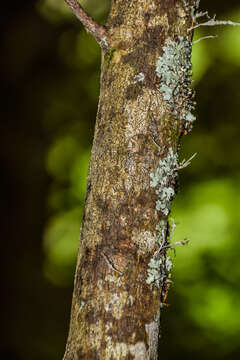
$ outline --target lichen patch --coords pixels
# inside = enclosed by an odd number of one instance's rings
[[[141,255],[149,253],[151,253],[156,246],[156,238],[154,234],[150,231],[143,231],[141,232],[135,233],[132,237],[132,241],[138,248],[138,254]]]
[[[158,58],[156,66],[156,72],[161,81],[159,90],[162,94],[164,100],[168,102],[170,108],[173,115],[186,123],[191,123],[195,120],[195,116],[193,113],[195,106],[193,99],[194,95],[193,91],[190,86],[191,84],[191,72],[192,66],[191,61],[192,43],[188,39],[178,35],[178,41],[168,40],[163,48],[163,54]]]
[[[177,151],[175,153],[171,147],[166,156],[160,160],[158,166],[154,172],[150,174],[150,187],[157,189],[155,191],[158,197],[156,203],[156,210],[160,212],[166,217],[169,215],[170,211],[171,202],[175,194],[176,179],[178,175],[178,170],[179,168]],[[170,270],[171,272],[172,264],[170,257],[166,257],[165,253],[161,253],[162,248],[167,241],[167,221],[162,219],[156,226],[155,242],[158,246],[158,250],[155,251],[148,265],[146,282],[148,285],[153,284],[158,288],[162,288],[167,280]]]
[[[150,182],[150,187],[156,188],[156,194],[158,195],[158,199],[156,203],[156,209],[161,212],[166,216],[169,214],[171,201],[175,194],[175,180],[177,176],[178,164],[178,157],[176,152],[175,154],[173,150],[174,149],[170,148],[166,157],[160,160],[158,166],[154,172],[150,174],[151,181]]]

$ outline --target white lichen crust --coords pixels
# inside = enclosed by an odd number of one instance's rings
[[[159,89],[163,96],[163,99],[168,102],[173,115],[185,122],[191,123],[196,119],[192,111],[194,110],[193,91],[190,86],[191,84],[191,72],[192,66],[191,61],[192,43],[186,38],[179,36],[177,41],[169,40],[163,48],[163,54],[158,58],[156,66],[156,72],[161,81]]]

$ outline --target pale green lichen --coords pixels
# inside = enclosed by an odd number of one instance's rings
[[[193,93],[192,89],[190,88],[191,80],[191,71],[192,67],[191,60],[192,43],[180,35],[177,42],[170,39],[163,48],[163,54],[157,59],[156,70],[157,75],[161,80],[161,84],[158,90],[162,93],[164,101],[167,101],[174,116],[179,116],[180,120],[191,123],[196,119],[192,111],[194,110]]]
[[[160,220],[160,221],[156,226],[156,242],[160,245],[164,244],[165,240],[166,240],[167,228],[167,221],[165,220]]]
[[[156,202],[156,209],[161,212],[166,216],[169,214],[171,201],[175,194],[174,184],[174,180],[175,180],[177,176],[178,164],[178,158],[177,153],[174,153],[172,148],[170,148],[166,157],[160,160],[157,168],[154,173],[150,174],[151,181],[150,182],[150,187],[156,188],[156,194],[158,195],[158,199]]]
[[[161,211],[163,215],[168,216],[172,199],[175,194],[175,181],[177,177],[177,173],[179,166],[177,153],[170,148],[166,156],[160,160],[155,172],[150,174],[150,187],[156,188],[156,193],[158,196],[156,203],[156,210]],[[163,287],[164,284],[172,267],[172,263],[170,257],[165,257],[160,252],[167,240],[167,219],[162,219],[156,226],[156,242],[159,246],[159,249],[155,252],[148,265],[147,273],[148,275],[146,281],[147,284],[154,284],[157,288]]]
[[[173,265],[171,260],[170,257],[162,258],[164,257],[157,257],[157,255],[154,255],[151,259],[148,265],[148,269],[147,270],[148,276],[145,283],[149,284],[153,283],[156,287],[160,288],[164,283],[167,278],[170,271]]]
[[[170,271],[173,265],[171,260],[170,257],[167,257],[165,263],[165,267],[167,275]]]

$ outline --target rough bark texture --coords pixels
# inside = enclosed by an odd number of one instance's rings
[[[154,172],[160,159],[166,156],[169,148],[177,151],[180,137],[184,130],[184,124],[172,112],[158,89],[160,80],[156,75],[156,59],[163,54],[162,46],[170,39],[175,40],[180,36],[188,37],[191,42],[191,33],[187,31],[192,25],[191,7],[181,0],[112,0],[112,7],[106,27],[110,35],[111,49],[102,55],[101,90],[87,188],[85,211],[83,220],[73,296],[70,330],[64,360],[97,359],[158,359],[158,346],[161,302],[163,302],[163,289],[146,283],[148,264],[158,246],[156,242],[156,226],[161,219],[167,224],[167,216],[156,210],[157,195],[154,189],[150,187],[150,173]]]

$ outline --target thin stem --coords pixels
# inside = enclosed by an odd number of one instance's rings
[[[193,45],[198,43],[203,40],[208,39],[212,39],[217,38],[217,34],[216,36],[208,35],[210,36],[205,36],[200,38],[192,43]]]
[[[206,26],[212,26],[225,25],[240,26],[240,23],[229,21],[231,20],[216,20],[216,15],[213,15],[215,16],[211,19],[205,22],[197,24],[193,26],[189,29],[189,31],[195,29],[199,27]]]
[[[108,34],[107,30],[104,26],[100,25],[94,20],[89,16],[87,14],[80,4],[79,4],[77,0],[65,0],[65,1],[71,9],[72,11],[75,15],[81,22],[85,28],[87,32],[89,32],[96,40],[99,43],[103,50],[107,50],[109,46],[108,41]]]
[[[179,165],[177,169],[178,170],[185,168],[190,165],[191,161],[197,154],[196,152],[195,154],[194,154],[187,160],[184,159]]]

